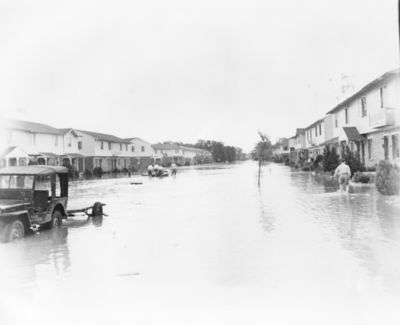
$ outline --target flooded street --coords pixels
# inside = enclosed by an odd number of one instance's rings
[[[107,204],[102,222],[79,217],[66,221],[61,229],[41,232],[16,243],[0,245],[0,324],[26,324],[33,319],[42,319],[41,323],[76,324],[87,323],[108,324],[112,322],[135,324],[161,323],[188,324],[266,324],[269,320],[276,324],[292,323],[325,324],[398,324],[400,317],[400,202],[399,197],[383,197],[372,188],[365,190],[357,189],[350,195],[337,192],[336,184],[323,181],[308,173],[295,171],[283,165],[270,164],[263,167],[261,188],[257,188],[257,165],[253,161],[240,164],[206,167],[196,167],[179,170],[176,178],[154,179],[140,176],[75,182],[70,185],[69,209],[84,207],[99,201]],[[144,182],[137,186],[131,182]]]

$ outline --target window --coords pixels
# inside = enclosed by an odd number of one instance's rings
[[[135,148],[134,145],[132,145],[131,150],[133,152],[135,152]]]
[[[380,102],[381,108],[384,108],[385,106],[386,90],[386,86],[380,88]]]
[[[128,144],[125,144],[125,150],[128,151]]]
[[[55,142],[54,143],[57,148],[58,145],[58,135],[55,135]]]
[[[345,124],[348,124],[349,123],[348,108],[346,108],[345,111]]]
[[[33,187],[33,181],[34,177],[32,176],[18,175],[1,175],[0,178],[0,188],[3,189],[32,189]]]
[[[145,147],[143,146],[141,146],[141,151],[144,152],[145,152]]]
[[[317,138],[317,125],[315,128],[315,135]]]
[[[400,158],[399,141],[399,134],[394,134],[396,135],[392,135],[392,149],[393,159]]]
[[[361,117],[365,117],[367,114],[366,97],[362,97],[361,100]]]
[[[72,145],[72,137],[68,137],[68,147],[71,147]]]
[[[81,150],[82,150],[82,141],[78,141],[78,149]]]
[[[36,145],[36,135],[34,132],[32,135],[32,145]]]
[[[322,133],[322,126],[320,123],[318,127],[319,127],[319,135],[323,134]]]
[[[368,139],[367,141],[368,153],[368,159],[371,160],[372,158],[372,139]]]
[[[35,190],[45,191],[49,191],[47,192],[51,193],[51,175],[47,175],[43,176],[38,176],[36,177],[35,186]]]
[[[338,116],[339,115],[335,114],[335,128],[338,128]]]
[[[100,147],[103,151],[104,148],[104,144],[103,141],[101,141],[100,146]]]
[[[112,143],[110,142],[108,142],[108,149],[111,150],[112,148]]]
[[[122,143],[120,143],[120,151],[122,151]]]

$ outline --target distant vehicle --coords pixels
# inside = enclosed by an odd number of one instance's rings
[[[102,208],[104,204],[97,202],[91,207],[77,210],[67,210],[68,195],[68,168],[59,166],[22,166],[18,167],[10,167],[0,169],[0,241],[5,242],[13,241],[24,237],[26,233],[39,227],[48,229],[61,226],[63,220],[77,212],[82,212],[90,216],[94,216],[103,215]],[[91,215],[87,212],[91,209]]]

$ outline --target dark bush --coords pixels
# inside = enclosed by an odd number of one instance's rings
[[[120,169],[116,168],[112,170],[112,173],[119,173],[122,171]]]
[[[367,175],[363,174],[360,172],[356,172],[353,177],[352,179],[355,183],[359,183],[368,184],[370,181],[370,177]]]
[[[365,171],[365,167],[359,159],[354,154],[349,148],[350,147],[346,146],[344,155],[343,156],[347,165],[350,167],[351,173],[353,176],[356,172],[361,171]]]
[[[70,179],[80,178],[79,177],[79,173],[72,165],[68,165],[66,166],[68,169],[68,175]]]
[[[375,184],[378,191],[385,195],[399,195],[400,170],[397,166],[390,163],[386,161],[380,161],[377,167]]]
[[[336,169],[339,164],[339,157],[336,152],[336,148],[334,146],[331,150],[327,145],[324,150],[324,151],[322,159],[322,167],[324,172],[328,172],[333,171]]]
[[[95,167],[93,171],[93,175],[98,177],[102,177],[103,173],[103,171],[101,167]]]
[[[86,169],[84,173],[84,177],[86,178],[90,178],[94,175],[93,174],[89,169]]]

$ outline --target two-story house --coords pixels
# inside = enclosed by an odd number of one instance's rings
[[[276,143],[274,146],[273,152],[274,158],[277,161],[285,161],[288,159],[289,155],[289,139],[287,138],[280,138]]]
[[[147,169],[148,166],[154,162],[154,158],[155,154],[153,147],[150,143],[138,137],[131,138],[127,138],[123,140],[129,141],[129,154],[131,158],[131,166],[133,170],[137,170],[141,171]]]
[[[305,146],[308,151],[308,156],[315,159],[318,155],[322,155],[324,148],[324,144],[326,140],[325,135],[325,119],[323,118],[312,123],[312,124],[305,128],[305,142],[306,142]]]
[[[289,158],[291,163],[299,164],[308,158],[308,152],[306,148],[306,133],[304,128],[297,128],[296,131],[296,135],[290,138],[289,139],[289,152],[290,150]]]
[[[2,167],[7,166],[14,166],[27,165],[31,163],[48,164],[54,165],[59,163],[59,157],[63,152],[63,132],[58,129],[52,127],[45,124],[18,120],[6,119],[2,119],[0,130],[0,146],[2,150],[0,158],[0,164]]]
[[[398,69],[386,73],[368,84],[360,90],[342,102],[327,113],[332,118],[333,124],[333,138],[337,138],[340,145],[339,150],[342,155],[345,147],[349,147],[351,151],[355,153],[366,166],[374,166],[382,159],[391,161],[399,159],[399,135],[400,121],[399,117],[400,105],[400,70]]]
[[[160,144],[154,144],[153,147],[156,161],[161,164],[165,164],[170,162],[174,162],[179,165],[189,165],[199,163],[203,161],[211,161],[211,153],[205,150],[197,148],[189,147],[181,145],[174,143],[166,143]]]
[[[92,171],[94,168],[99,167],[105,172],[111,172],[115,170],[130,169],[131,165],[130,142],[112,135],[84,130],[74,130],[80,139],[82,147],[80,153],[85,156],[85,168]]]

